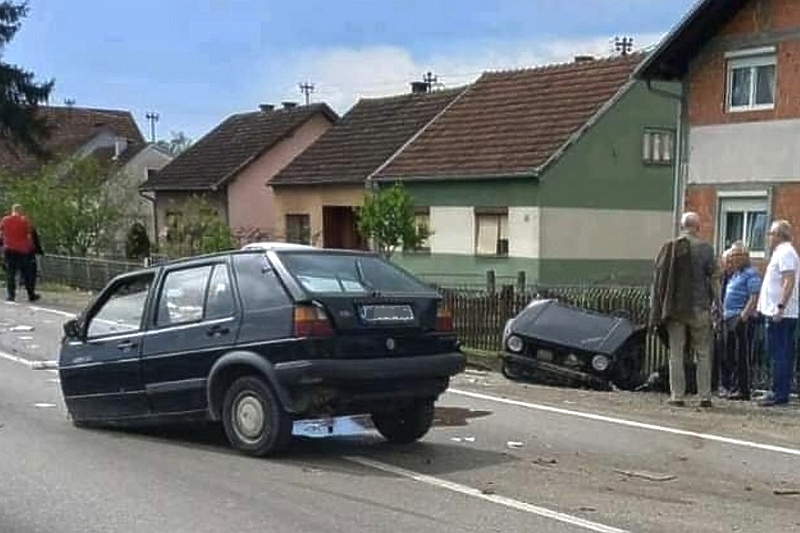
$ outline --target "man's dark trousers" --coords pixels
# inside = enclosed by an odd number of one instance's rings
[[[791,384],[794,368],[795,345],[794,336],[797,323],[797,318],[783,318],[777,322],[770,317],[767,317],[766,331],[768,348],[772,359],[773,381],[773,395],[775,403],[782,404],[787,403],[789,399]]]
[[[743,320],[736,316],[725,321],[724,334],[724,358],[722,362],[722,375],[721,379],[724,387],[741,399],[750,399],[751,367],[751,351],[755,329],[755,319]]]
[[[16,296],[16,284],[17,274],[19,273],[28,294],[29,299],[33,299],[35,295],[33,279],[33,270],[30,263],[29,254],[9,250],[5,250],[4,255],[6,274],[6,278],[7,300],[15,300]]]

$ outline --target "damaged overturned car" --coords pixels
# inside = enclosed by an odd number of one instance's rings
[[[613,389],[634,390],[643,383],[642,371],[647,335],[646,326],[638,326],[622,314],[610,315],[580,308],[552,299],[535,299],[506,324],[503,335],[502,373],[509,379],[517,381],[530,381],[550,384],[582,386],[603,390]]]

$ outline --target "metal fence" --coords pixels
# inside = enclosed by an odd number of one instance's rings
[[[466,284],[462,278],[451,284],[447,282],[447,276],[440,274],[434,280],[426,279],[438,287],[453,311],[456,329],[465,346],[491,352],[499,352],[502,348],[501,336],[505,323],[520,311],[534,298],[556,298],[564,302],[584,308],[606,313],[624,313],[636,323],[643,324],[648,320],[649,291],[646,287],[574,286],[528,286],[521,279],[493,280],[491,275],[479,282],[474,276],[475,283]],[[92,291],[101,290],[109,280],[120,274],[141,268],[151,263],[48,255],[41,258],[41,281]],[[769,388],[771,370],[763,339],[762,327],[754,343],[752,375],[754,388]],[[668,350],[655,335],[648,335],[643,372],[650,373],[664,365],[668,358]]]

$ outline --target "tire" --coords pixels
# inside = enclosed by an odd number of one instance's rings
[[[419,400],[412,403],[403,409],[386,412],[372,413],[372,420],[375,427],[382,436],[390,442],[398,444],[410,444],[422,438],[432,427],[435,411],[434,400]]]
[[[512,381],[523,381],[525,377],[525,373],[523,368],[518,364],[513,362],[507,361],[503,361],[501,368],[502,375],[508,379]]]
[[[628,351],[624,351],[621,355],[614,363],[611,381],[620,389],[628,391],[634,390],[646,380],[642,378],[641,360]]]
[[[271,387],[260,378],[253,376],[244,376],[233,382],[225,393],[222,409],[222,422],[227,437],[232,447],[243,454],[259,457],[276,454],[285,451],[291,443],[293,421],[287,412],[283,409]]]

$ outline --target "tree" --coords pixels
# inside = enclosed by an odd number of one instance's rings
[[[39,104],[47,101],[54,86],[53,80],[42,83],[36,83],[33,73],[15,65],[0,61],[0,134],[21,147],[39,157],[49,155],[40,142],[50,134],[50,128],[45,119],[39,112]],[[0,6],[0,50],[4,49],[20,29],[22,20],[28,13],[27,2],[1,1]]]
[[[126,258],[131,259],[140,260],[149,257],[151,245],[150,240],[145,227],[141,222],[135,222],[129,229],[126,240]]]
[[[170,140],[161,140],[156,143],[159,147],[165,150],[174,157],[175,157],[190,147],[193,141],[183,132],[176,132],[172,131]]]
[[[168,223],[166,238],[161,250],[170,257],[176,258],[229,250],[235,247],[234,239],[229,228],[206,198],[197,195],[193,195],[180,203],[174,202],[170,209],[173,214]]]
[[[113,239],[119,229],[124,218],[126,199],[113,194],[107,184],[110,169],[91,157],[69,159],[47,165],[33,175],[6,178],[4,185],[4,202],[6,210],[14,203],[20,204],[36,226],[45,249],[57,253],[82,256],[103,251]]]
[[[372,241],[378,252],[390,259],[398,247],[410,250],[418,249],[430,236],[430,231],[427,226],[416,223],[411,196],[400,184],[396,184],[391,187],[375,193],[369,193],[365,199],[364,205],[357,211],[358,229],[362,236]]]

